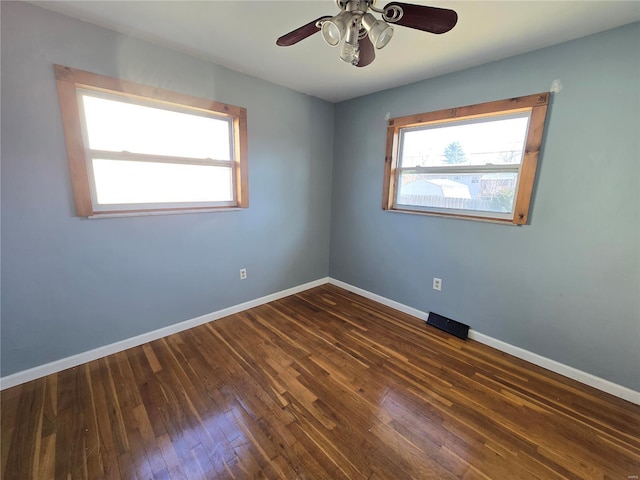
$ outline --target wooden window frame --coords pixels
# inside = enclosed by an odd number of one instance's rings
[[[533,190],[543,135],[550,92],[536,94],[437,111],[395,118],[388,120],[382,206],[383,210],[417,214],[470,219],[508,224],[523,225],[528,223]],[[399,159],[400,137],[403,129],[476,119],[516,113],[530,112],[530,118],[515,196],[512,218],[499,218],[479,212],[479,216],[456,212],[455,208],[446,213],[396,206],[397,186],[397,172]]]
[[[249,206],[247,139],[247,110],[244,108],[106,76],[59,65],[54,65],[55,74],[64,130],[66,147],[76,212],[77,216],[88,217],[138,215],[168,213],[188,213],[243,209]],[[85,142],[82,127],[81,113],[78,101],[78,90],[106,94],[159,106],[165,105],[170,109],[179,109],[183,111],[208,114],[229,119],[233,127],[233,157],[234,201],[232,205],[219,206],[180,206],[180,203],[159,207],[151,203],[138,208],[109,210],[95,208],[92,199],[90,183],[92,180],[87,166],[89,149]]]

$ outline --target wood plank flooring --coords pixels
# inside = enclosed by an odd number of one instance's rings
[[[547,371],[473,341],[463,341],[432,328],[421,321],[331,285],[325,285],[181,333],[1,392],[1,470],[4,480],[49,479],[367,479],[637,479],[640,474],[640,407]]]

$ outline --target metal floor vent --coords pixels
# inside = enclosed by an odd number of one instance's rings
[[[469,326],[459,322],[440,315],[432,312],[429,313],[426,323],[462,339],[467,339],[468,337]]]

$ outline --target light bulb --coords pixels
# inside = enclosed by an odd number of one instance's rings
[[[331,46],[337,46],[343,38],[348,26],[351,23],[353,15],[349,11],[344,11],[336,16],[323,22],[321,28],[322,35],[325,41]]]
[[[362,23],[366,30],[372,43],[376,49],[380,49],[387,45],[393,35],[393,28],[385,22],[381,20],[376,20],[372,14],[368,13],[363,16]]]

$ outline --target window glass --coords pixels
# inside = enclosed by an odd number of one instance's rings
[[[231,160],[230,141],[230,122],[226,119],[221,119],[136,104],[110,98],[83,93],[82,101],[89,145],[91,150],[121,151],[169,156],[225,160]]]
[[[520,114],[439,125],[403,130],[400,167],[423,166],[442,166],[504,164],[517,164],[521,162],[524,143],[526,138],[529,116],[528,112]]]
[[[431,207],[441,209],[455,209],[501,213],[511,213],[517,185],[517,173],[510,172],[500,173],[432,174],[417,174],[404,171],[401,175],[398,189],[397,204],[421,207]]]
[[[101,205],[120,204],[167,203],[184,202],[228,202],[233,200],[231,185],[231,168],[218,166],[146,162],[100,159],[93,159],[93,172],[95,177],[97,201]]]

